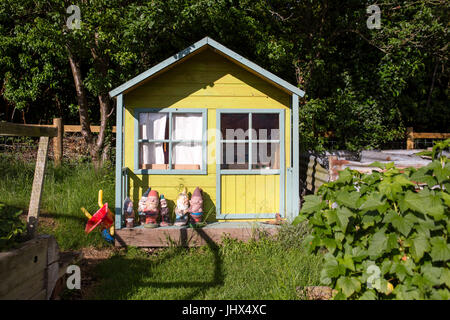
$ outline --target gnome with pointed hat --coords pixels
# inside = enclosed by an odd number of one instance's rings
[[[169,210],[166,199],[165,199],[163,194],[161,194],[160,199],[160,203],[161,209],[160,214],[161,212],[161,221],[160,226],[162,227],[169,226],[171,225],[170,221],[170,217]]]
[[[138,212],[140,224],[143,225],[145,224],[145,214],[144,212],[145,208],[145,204],[147,200],[149,194],[151,190],[151,188],[148,188],[144,194],[142,196],[138,203]]]
[[[155,228],[159,226],[158,222],[157,222],[159,215],[159,196],[157,191],[153,190],[151,190],[148,195],[147,199],[144,204],[145,222],[144,227],[149,228]]]
[[[192,195],[190,202],[189,212],[190,216],[190,223],[194,225],[200,223],[202,219],[203,213],[203,203],[202,190],[198,187],[197,186]]]
[[[129,197],[127,197],[124,202],[123,209],[124,211],[124,215],[126,223],[126,228],[133,228],[134,226],[134,216],[133,203]]]
[[[189,205],[189,199],[186,188],[184,188],[183,192],[179,194],[178,198],[177,199],[177,205],[175,209],[176,219],[174,225],[177,226],[183,226],[187,225],[189,218],[189,211],[188,213]]]

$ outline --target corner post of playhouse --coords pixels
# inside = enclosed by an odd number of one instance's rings
[[[122,225],[122,201],[123,197],[122,190],[122,184],[123,144],[123,95],[121,94],[117,96],[116,105],[116,156],[115,189],[115,229],[121,229]]]
[[[292,107],[293,117],[292,121],[293,131],[292,129],[293,137],[293,141],[292,145],[293,149],[292,153],[293,159],[293,166],[292,201],[292,215],[291,219],[295,218],[296,215],[298,215],[300,207],[300,193],[299,189],[300,163],[300,154],[299,150],[300,146],[299,141],[299,96],[295,94],[292,94]]]

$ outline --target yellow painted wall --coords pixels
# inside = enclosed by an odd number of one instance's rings
[[[280,195],[279,190],[279,175],[221,175],[222,186],[221,191],[222,199],[226,198],[228,200],[221,203],[221,208],[222,214],[239,214],[246,213],[250,214],[267,213],[275,213],[279,212]]]
[[[124,95],[124,166],[134,170],[134,129],[134,108],[208,108],[208,129],[216,128],[216,109],[223,108],[252,109],[285,109],[285,135],[286,167],[290,167],[290,95],[264,80],[256,76],[209,49],[201,52],[132,90]],[[137,203],[143,192],[149,186],[161,193],[169,200],[169,205],[173,206],[179,192],[186,186],[190,193],[199,185],[206,193],[205,206],[205,213],[216,203],[216,173],[215,154],[216,142],[211,131],[208,137],[208,160],[207,175],[131,175],[129,192],[133,202]],[[269,198],[269,191],[273,194],[273,203],[264,205],[265,210],[271,206],[279,210],[279,177],[269,176],[236,176],[236,179],[244,179],[244,185],[250,187],[254,180],[257,189],[246,189],[245,203],[235,200],[222,204],[222,213],[234,213],[223,211],[228,210],[233,202],[237,213],[254,213],[247,210],[255,210],[260,197]],[[266,193],[261,193],[259,188],[260,182],[264,182]],[[221,178],[226,185],[230,182],[224,180],[231,179],[235,176]],[[276,184],[273,191],[269,190],[272,183]]]

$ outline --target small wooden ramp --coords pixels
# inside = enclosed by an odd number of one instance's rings
[[[272,224],[268,224],[255,222],[215,222],[209,224],[202,228],[193,228],[172,226],[168,227],[161,227],[152,229],[140,226],[133,228],[120,229],[115,231],[115,246],[122,246],[149,247],[160,247],[177,246],[192,247],[201,246],[213,243],[220,244],[224,238],[230,238],[246,242],[251,239],[257,239],[264,235],[273,236],[277,234],[280,226]]]

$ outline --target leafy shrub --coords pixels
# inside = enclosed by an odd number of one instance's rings
[[[9,207],[4,204],[0,203],[0,251],[8,249],[12,247],[23,239],[25,234],[26,225],[20,218],[22,211],[15,210],[11,207]]]
[[[449,218],[450,212],[450,161],[443,156],[424,167],[420,168],[396,169],[393,163],[386,164],[376,163],[372,164],[384,170],[370,174],[362,174],[348,168],[341,172],[338,180],[321,186],[316,195],[306,196],[304,205],[294,224],[308,219],[312,232],[306,240],[311,251],[326,248],[320,282],[337,290],[336,299],[450,299],[450,246],[448,237],[450,230]]]

